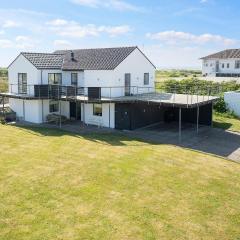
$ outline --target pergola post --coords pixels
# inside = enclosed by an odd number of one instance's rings
[[[3,115],[5,121],[5,96],[3,96]]]
[[[179,142],[181,142],[182,136],[182,110],[183,109],[179,108]]]
[[[59,122],[59,126],[61,129],[62,125],[61,112],[61,101],[59,101],[59,117],[60,117]]]
[[[199,132],[199,104],[197,107],[197,135]]]

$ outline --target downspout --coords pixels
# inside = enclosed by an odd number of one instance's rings
[[[42,110],[41,108],[42,112],[41,110],[42,114],[42,122],[43,124],[45,120],[44,117],[44,102],[42,98],[41,104],[42,106],[41,105]],[[42,69],[41,72],[41,86],[43,83],[43,73],[42,75],[43,71]],[[39,97],[40,97],[40,96],[39,95]]]

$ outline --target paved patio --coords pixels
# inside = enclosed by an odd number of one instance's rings
[[[143,139],[152,141],[164,144],[172,144],[183,147],[216,155],[236,161],[240,161],[240,133],[231,132],[220,129],[203,126],[199,126],[199,133],[197,134],[195,125],[187,124],[182,125],[182,135],[181,142],[179,142],[178,133],[178,124],[175,123],[171,124],[165,124],[161,123],[159,124],[140,129],[134,131],[134,136],[139,137]]]

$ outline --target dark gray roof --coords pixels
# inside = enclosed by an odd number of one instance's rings
[[[151,64],[155,67],[151,62],[141,51],[137,46],[133,47],[129,47],[107,48],[85,49],[67,50],[59,50],[52,53],[29,53],[25,52],[21,53],[24,57],[28,59],[36,68],[41,69],[52,69],[73,70],[113,70],[123,61],[137,48]],[[74,59],[72,61],[71,53],[72,51],[74,55]]]
[[[200,59],[206,60],[204,59],[223,59],[236,58],[240,58],[240,49],[226,49],[228,50],[221,51],[207,56]]]
[[[22,52],[24,53],[20,53],[31,62],[36,68],[41,69],[60,69],[62,68],[63,60],[63,55],[59,54],[43,53],[32,53]]]
[[[54,53],[60,54],[64,54],[64,60],[62,68],[64,70],[112,70],[116,68],[122,61],[134,51],[137,47],[121,47],[119,48],[107,48],[89,49],[67,50],[63,50],[55,51]],[[74,54],[74,62],[71,58],[71,50]]]

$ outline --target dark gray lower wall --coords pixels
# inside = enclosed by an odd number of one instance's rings
[[[159,122],[166,120],[166,115],[170,115],[173,121],[178,121],[179,117],[179,108],[173,108],[165,107],[157,105],[144,103],[128,103],[124,104],[118,103],[115,106],[115,128],[118,129],[133,130],[139,128]],[[199,108],[199,124],[206,125],[212,125],[212,103],[207,105],[201,106]],[[182,108],[182,122],[195,123],[197,122],[197,108],[188,109]]]
[[[115,128],[117,129],[121,129],[132,130],[146,126],[155,123],[162,121],[164,117],[164,109],[158,105],[149,104],[145,103],[132,103],[128,104],[115,104]]]

